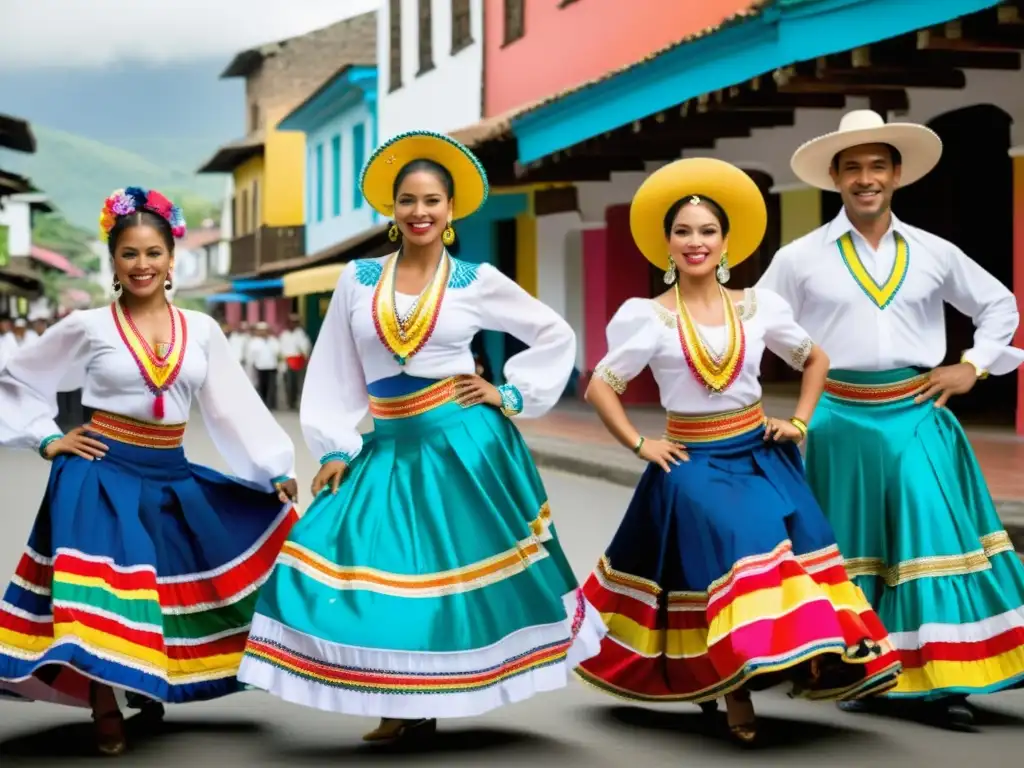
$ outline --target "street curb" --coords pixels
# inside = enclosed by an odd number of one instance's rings
[[[531,446],[531,450],[537,467],[560,471],[580,476],[603,480],[618,485],[630,487],[635,486],[643,472],[643,466],[638,462],[634,465],[629,462],[632,457],[626,457],[622,466],[609,466],[605,463],[576,455],[570,455],[554,450],[548,450]],[[1012,516],[1021,522],[1004,522],[1005,528],[1017,552],[1024,553],[1024,501],[1003,501],[995,500],[997,510],[1003,517]]]

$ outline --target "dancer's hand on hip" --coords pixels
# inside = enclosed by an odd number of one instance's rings
[[[48,444],[44,451],[46,459],[52,459],[61,454],[76,455],[91,461],[102,458],[109,448],[102,442],[90,436],[85,426],[80,426],[74,428],[62,437]]]
[[[458,404],[465,407],[482,403],[501,408],[502,402],[501,394],[496,387],[477,375],[466,375],[459,377],[455,384],[455,398]]]
[[[939,367],[931,371],[928,375],[927,381],[911,393],[917,395],[914,402],[919,404],[938,396],[934,403],[935,408],[944,407],[952,395],[964,394],[970,391],[978,380],[978,375],[976,369],[968,363],[960,363],[952,365]]]
[[[278,494],[279,499],[283,504],[288,502],[297,503],[298,499],[298,487],[295,479],[289,478],[290,479],[275,484],[274,487]]]
[[[311,490],[314,497],[318,495],[324,488],[329,486],[332,494],[336,494],[339,486],[349,466],[343,461],[338,460],[328,462],[322,465],[313,480]]]
[[[646,461],[657,464],[666,472],[671,472],[671,465],[678,465],[681,461],[686,463],[690,460],[684,446],[664,439],[647,440],[645,439],[637,455]]]

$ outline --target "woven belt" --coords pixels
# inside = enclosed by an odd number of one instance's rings
[[[765,424],[766,419],[761,402],[748,407],[723,413],[699,415],[686,415],[669,412],[667,416],[666,439],[685,444],[716,441],[739,436],[758,430]]]
[[[169,449],[177,448],[182,446],[186,424],[157,424],[141,421],[110,413],[97,411],[92,416],[87,430],[119,442],[143,447]]]

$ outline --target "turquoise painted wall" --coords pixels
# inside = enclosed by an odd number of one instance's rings
[[[455,222],[455,227],[460,243],[459,258],[469,262],[497,265],[497,245],[495,241],[495,223],[504,220],[511,220],[528,210],[529,202],[526,194],[505,194],[491,196],[480,210],[467,219]],[[503,381],[500,375],[505,363],[504,344],[501,332],[484,332],[484,347],[494,372]]]

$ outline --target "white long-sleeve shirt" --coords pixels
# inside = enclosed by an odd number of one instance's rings
[[[504,331],[529,344],[529,348],[509,358],[504,369],[505,379],[519,390],[524,402],[519,418],[540,417],[558,402],[571,374],[576,354],[575,334],[565,320],[489,264],[474,264],[453,258],[447,286],[434,330],[427,343],[402,366],[379,338],[373,319],[374,291],[388,257],[356,260],[342,272],[308,365],[300,408],[300,423],[309,448],[317,457],[336,452],[355,458],[363,443],[358,427],[369,408],[367,383],[403,374],[435,380],[475,373],[475,363],[469,344],[480,329]],[[417,297],[396,293],[398,312],[407,312]]]
[[[764,289],[747,289],[738,308],[744,332],[745,352],[742,367],[735,380],[723,393],[712,393],[691,373],[681,346],[675,313],[651,299],[633,298],[626,301],[614,315],[607,328],[608,352],[595,369],[595,374],[620,394],[625,391],[629,382],[649,366],[658,385],[661,405],[667,411],[696,415],[736,410],[750,406],[761,400],[760,365],[765,349],[770,350],[795,369],[801,371],[814,345],[806,331],[795,322],[790,307],[779,295]],[[727,347],[727,326],[699,326],[701,334],[718,354]]]
[[[0,446],[36,449],[44,438],[61,432],[54,420],[57,413],[56,394],[62,383],[72,379],[81,382],[83,406],[144,421],[153,421],[153,395],[144,382],[136,362],[118,330],[110,307],[74,312],[35,341],[21,348],[0,374]],[[209,434],[233,473],[243,480],[269,488],[274,478],[294,475],[294,443],[259,398],[237,360],[219,326],[205,314],[180,309],[187,329],[187,340],[179,374],[164,394],[164,424],[187,423],[193,399],[197,399]]]
[[[1024,350],[1009,346],[1020,318],[1013,294],[955,245],[937,236],[899,221],[895,215],[876,252],[853,227],[844,210],[832,221],[780,249],[757,285],[776,292],[792,305],[795,319],[827,353],[834,369],[876,371],[907,367],[932,368],[942,363],[947,350],[943,303],[948,303],[975,321],[974,345],[963,353],[966,360],[996,376],[1011,372],[1024,362]],[[840,237],[849,232],[860,262],[848,264],[839,247]],[[907,242],[906,268],[898,262],[895,232]],[[868,293],[884,294],[881,309]],[[861,285],[863,280],[873,280],[875,287]],[[887,284],[895,290],[880,291]]]

